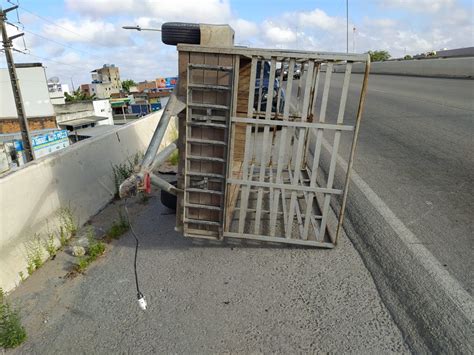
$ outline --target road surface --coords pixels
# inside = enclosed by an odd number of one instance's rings
[[[473,286],[474,187],[474,80],[469,80],[372,75],[369,81],[369,89],[359,139],[354,167],[362,178],[472,296]],[[328,106],[328,115],[335,117],[338,107],[338,94],[341,90],[343,74],[334,73],[331,94]],[[349,100],[346,111],[347,117],[354,118],[357,107],[356,93],[361,84],[362,75],[352,75]],[[349,139],[343,141],[341,155],[348,157]]]

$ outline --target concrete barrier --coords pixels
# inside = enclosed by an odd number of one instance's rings
[[[371,74],[380,74],[403,75],[414,76],[435,77],[458,78],[474,78],[474,57],[465,57],[463,58],[447,58],[427,59],[413,60],[395,61],[375,62],[371,63]],[[356,73],[363,73],[365,66],[361,63],[355,63],[351,72]],[[334,66],[334,72],[344,72],[346,66],[343,64]]]
[[[145,151],[163,111],[158,111],[132,123],[117,128],[102,135],[82,141],[58,152],[30,163],[20,169],[0,178],[0,208],[1,214],[0,237],[0,287],[7,291],[13,289],[19,281],[19,272],[26,276],[27,259],[26,246],[36,233],[45,236],[48,231],[56,231],[58,227],[57,211],[63,207],[70,207],[76,219],[82,224],[99,211],[112,199],[115,193],[112,165],[122,163],[138,152]],[[173,139],[171,124],[162,145]]]

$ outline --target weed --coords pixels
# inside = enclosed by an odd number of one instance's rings
[[[92,262],[94,261],[105,252],[105,244],[101,241],[97,241],[94,230],[92,226],[89,226],[86,233],[89,243],[88,251],[86,256],[79,258],[78,263],[75,265],[73,270],[79,273],[83,273]]]
[[[49,234],[48,239],[44,242],[44,246],[50,256],[53,257],[56,255],[57,251],[55,243],[55,238],[53,234]]]
[[[78,263],[75,265],[74,270],[80,273],[83,273],[87,268],[90,262],[89,261],[87,257],[81,257],[80,259],[79,257]]]
[[[95,234],[94,230],[92,226],[88,227],[87,235],[89,243],[88,254],[89,258],[92,259],[91,261],[95,260],[96,258],[104,253],[105,249],[105,244],[102,242],[97,240]]]
[[[63,226],[60,226],[59,229],[59,238],[61,247],[62,247],[66,246],[69,242],[69,240],[66,234]]]
[[[19,274],[20,280],[21,282],[25,281],[26,278],[25,277],[23,271],[20,271]]]
[[[66,207],[64,207],[59,209],[58,214],[60,225],[60,234],[64,233],[64,237],[68,239],[71,237],[76,235],[78,228],[77,224],[75,220],[72,212],[70,208]],[[61,229],[62,227],[62,231],[61,233]]]
[[[124,163],[120,164],[112,165],[112,169],[113,173],[115,189],[115,198],[119,198],[119,190],[120,184],[128,178],[134,173],[134,169],[140,162],[143,158],[143,153],[137,152],[130,160],[130,158]]]
[[[123,216],[123,215],[119,210],[119,217],[118,221],[114,221],[112,225],[107,232],[107,237],[111,239],[117,239],[122,235],[129,230],[130,226],[127,219]]]
[[[22,327],[20,316],[18,310],[13,309],[4,296],[3,290],[0,287],[0,347],[7,348],[13,348],[21,344],[26,338],[26,332],[23,326]]]
[[[179,161],[179,152],[180,151],[176,150],[169,156],[168,161],[169,163],[174,166],[177,166]]]
[[[32,275],[33,271],[34,273],[35,268],[34,264],[32,262],[28,261],[27,268],[28,275]]]
[[[43,249],[41,241],[39,235],[35,234],[34,238],[26,245],[27,251],[27,270],[30,276],[33,272],[33,271],[40,268],[43,264]]]

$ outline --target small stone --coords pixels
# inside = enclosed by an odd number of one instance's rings
[[[71,251],[72,255],[77,257],[84,256],[85,254],[85,248],[81,246],[73,246]]]

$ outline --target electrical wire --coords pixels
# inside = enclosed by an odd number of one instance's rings
[[[73,65],[68,63],[58,61],[45,57],[39,56],[30,52],[26,52],[13,48],[12,49],[16,52],[17,52],[27,55],[50,62],[61,65],[69,66],[78,69],[83,70],[83,68],[78,66]]]
[[[136,243],[135,247],[134,264],[134,268],[135,280],[137,292],[137,298],[139,299],[143,298],[143,295],[140,290],[139,285],[137,269],[137,262],[139,243],[139,239],[135,231],[131,222],[129,212],[127,207],[127,203],[125,200],[125,204],[124,206],[127,217],[127,220],[130,227],[131,232],[135,239]]]
[[[38,18],[55,26],[61,29],[71,33],[81,38],[83,37],[82,35],[65,27],[60,25],[49,19],[37,14],[34,12],[26,8],[21,5],[17,4],[19,8],[28,13]],[[110,48],[103,44],[97,42],[95,43],[107,49]],[[13,4],[13,3],[9,1],[9,2]]]

